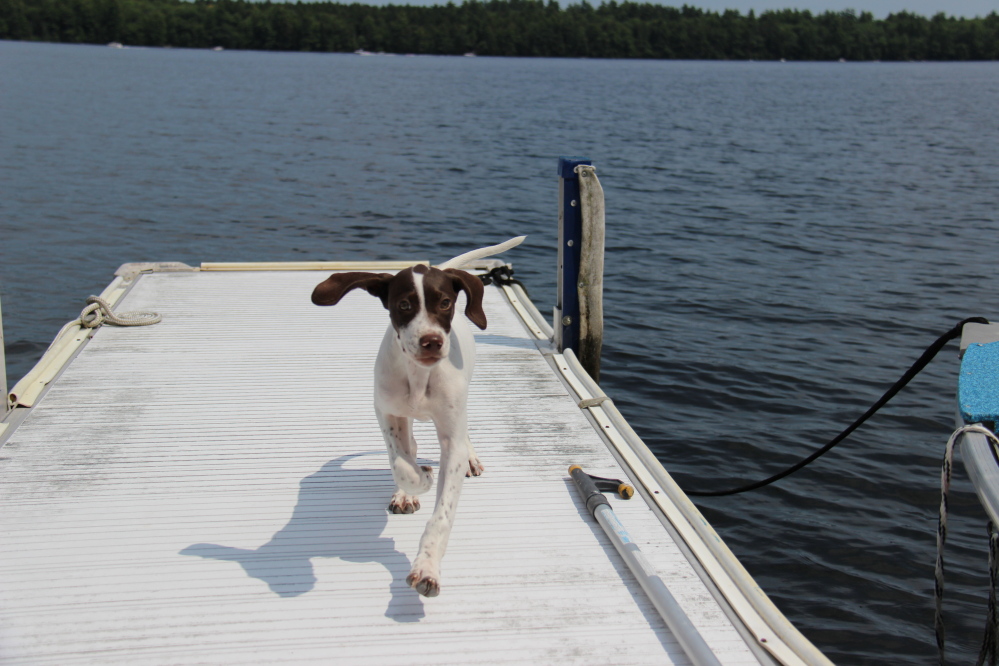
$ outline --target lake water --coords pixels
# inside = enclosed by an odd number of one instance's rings
[[[999,244],[999,64],[678,62],[404,57],[134,49],[0,42],[0,282],[10,382],[28,371],[63,323],[77,316],[87,295],[101,291],[121,263],[137,261],[260,261],[413,258],[438,260],[515,235],[529,234],[528,243],[507,255],[542,312],[550,312],[555,293],[557,155],[591,157],[606,191],[608,232],[603,387],[685,489],[721,489],[771,475],[824,443],[873,403],[935,337],[969,315],[999,318],[996,260]],[[845,664],[935,664],[932,588],[940,459],[953,422],[958,350],[954,345],[854,437],[791,478],[745,496],[699,500],[698,504],[778,607],[833,660]],[[973,663],[985,621],[987,582],[986,520],[959,464],[952,498],[946,609],[951,661]]]

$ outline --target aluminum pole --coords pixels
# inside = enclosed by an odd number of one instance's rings
[[[569,472],[585,502],[588,509],[604,530],[676,638],[694,666],[721,666],[719,661],[696,628],[633,540],[614,512],[605,496],[599,491],[591,478],[577,465],[572,465]]]

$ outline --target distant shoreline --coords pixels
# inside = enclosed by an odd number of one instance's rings
[[[629,2],[562,6],[541,0],[496,0],[432,6],[374,6],[325,2],[289,4],[220,0],[7,0],[0,16],[0,40],[218,49],[431,55],[712,60],[829,61],[986,61],[999,59],[999,15],[995,11],[982,18],[953,18],[941,13],[929,18],[904,11],[876,20],[870,12],[827,12],[819,14],[792,9],[743,14],[734,10],[719,12]]]

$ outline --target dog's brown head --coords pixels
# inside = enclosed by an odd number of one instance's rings
[[[351,272],[333,274],[314,289],[311,300],[314,304],[327,306],[336,305],[346,293],[354,289],[363,289],[378,297],[389,312],[391,322],[404,352],[424,365],[432,365],[448,354],[448,343],[458,292],[465,291],[467,300],[465,314],[479,329],[486,329],[487,321],[482,306],[484,288],[480,278],[458,269],[439,269],[420,264],[404,270],[394,275],[386,273]]]

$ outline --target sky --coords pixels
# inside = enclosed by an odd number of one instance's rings
[[[984,17],[992,11],[999,12],[999,0],[635,0],[639,2],[647,1],[677,7],[687,4],[701,9],[720,12],[726,9],[735,9],[746,15],[751,8],[758,13],[770,9],[789,9],[808,10],[814,13],[852,9],[858,12],[865,11],[871,12],[877,19],[885,18],[888,14],[906,11],[929,17],[941,12],[950,16],[972,18],[977,16]],[[357,0],[365,4],[373,5],[396,4],[423,5],[446,4],[447,0]],[[558,0],[563,7],[579,0]],[[600,0],[588,0],[595,5],[600,4]],[[456,4],[461,4],[462,0],[451,0]],[[346,3],[352,0],[338,0]]]

